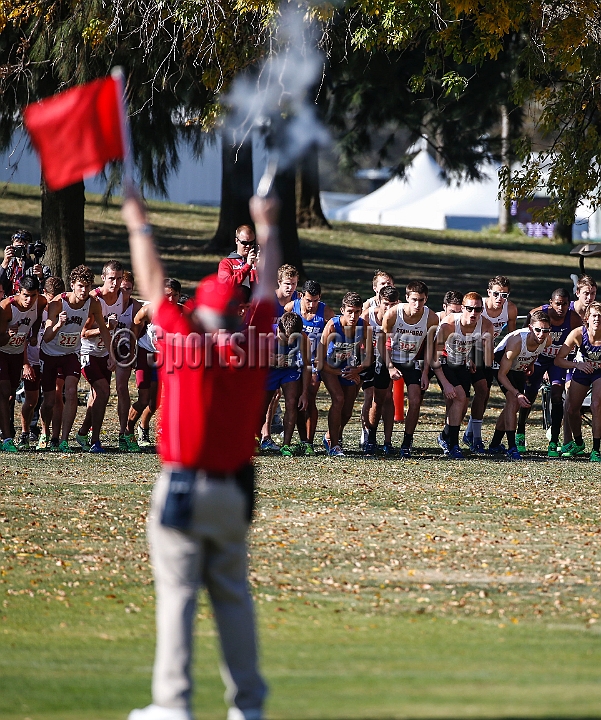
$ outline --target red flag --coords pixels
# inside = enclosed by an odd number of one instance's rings
[[[55,191],[100,172],[108,161],[124,158],[126,142],[123,136],[121,113],[122,113],[121,84],[111,76],[73,88],[26,107],[24,111],[24,122],[34,146],[39,153],[43,174],[49,188]]]

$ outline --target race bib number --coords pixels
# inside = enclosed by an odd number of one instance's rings
[[[72,348],[77,346],[80,337],[80,333],[61,333],[60,336],[59,343],[58,343],[60,347],[68,348]]]
[[[545,348],[541,354],[542,355],[548,357],[552,357],[554,358],[558,355],[561,348],[560,346],[559,346],[552,345],[546,348]]]
[[[24,334],[18,334],[13,336],[9,339],[8,345],[12,347],[19,347],[23,345],[27,336]]]

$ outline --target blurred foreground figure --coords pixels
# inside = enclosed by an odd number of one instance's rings
[[[275,229],[277,213],[275,200],[252,198],[251,209],[262,250],[258,268],[262,283],[255,289],[249,311],[240,313],[245,300],[236,284],[221,282],[216,274],[202,280],[183,313],[165,299],[163,271],[141,201],[136,197],[127,198],[122,212],[129,231],[132,264],[142,295],[153,303],[162,401],[160,453],[163,467],[153,494],[148,528],[157,599],[157,643],[152,686],[153,705],[131,712],[129,720],[191,720],[191,653],[197,591],[205,585],[214,609],[223,655],[222,675],[227,686],[228,720],[260,720],[267,688],[258,671],[254,613],[247,582],[247,556],[246,535],[252,512],[255,474],[251,462],[255,447],[255,429],[259,425],[265,390],[268,352],[261,347],[272,327],[274,286],[279,259]],[[236,442],[224,444],[231,435],[232,418],[236,417]]]

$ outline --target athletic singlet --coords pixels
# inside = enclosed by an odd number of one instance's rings
[[[473,331],[465,336],[461,327],[461,313],[455,313],[451,315],[454,319],[454,331],[450,333],[445,342],[445,351],[447,364],[452,365],[466,365],[470,364],[472,351],[475,343],[481,339],[482,335],[482,312]]]
[[[375,358],[379,360],[378,344],[378,340],[379,336],[382,331],[382,325],[378,323],[376,316],[377,310],[377,306],[370,306],[368,313],[368,318],[369,324],[372,329],[373,339],[373,343]]]
[[[48,342],[42,341],[41,350],[46,354],[52,356],[60,356],[79,352],[81,348],[81,332],[89,315],[89,311],[91,299],[89,296],[82,307],[76,310],[71,307],[66,299],[67,293],[61,294],[62,308],[62,312],[67,313],[67,321],[58,331],[53,339]]]
[[[47,305],[42,314],[42,318],[37,340],[37,344],[34,346],[28,343],[27,352],[27,362],[31,365],[39,365],[40,361],[39,357],[40,353],[40,347],[45,330],[45,324],[48,317]]]
[[[108,354],[108,349],[105,345],[104,341],[99,335],[91,338],[82,338],[81,351],[82,355],[90,355],[98,357],[106,357]],[[98,288],[94,291],[94,296],[99,300],[104,320],[108,328],[108,319],[109,315],[114,314],[118,317],[123,311],[123,295],[119,292],[116,302],[112,305],[108,305],[102,296],[100,288]]]
[[[138,346],[148,352],[157,352],[156,339],[157,326],[148,320],[145,331],[138,340]]]
[[[483,307],[482,317],[486,318],[493,324],[494,334],[493,340],[496,340],[500,335],[503,329],[508,324],[508,302],[506,301],[502,307],[501,312],[498,317],[491,317],[487,311],[486,303],[484,300]]]
[[[273,369],[299,369],[302,365],[302,356],[299,347],[299,342],[287,345],[277,342],[275,346],[276,349],[270,364]]]
[[[508,340],[517,336],[521,336],[521,348],[519,353],[513,360],[511,368],[512,371],[522,372],[526,370],[531,363],[536,360],[544,348],[546,341],[546,337],[543,341],[534,351],[527,350],[527,338],[530,333],[529,328],[523,328],[514,331],[505,336],[495,349],[495,355],[505,350]]]
[[[303,322],[303,330],[309,338],[311,350],[311,359],[314,360],[316,356],[316,352],[326,323],[324,315],[325,307],[325,303],[319,301],[317,310],[312,319],[308,320],[302,315],[301,308],[301,299],[295,299],[293,306],[293,311],[301,317]]]
[[[26,311],[20,311],[16,305],[15,298],[11,296],[11,319],[7,326],[7,330],[15,330],[16,334],[10,337],[6,345],[0,347],[0,351],[7,354],[18,354],[23,352],[23,346],[27,337],[29,336],[31,328],[37,318],[38,312],[38,298],[31,308]]]
[[[336,339],[334,340],[329,340],[327,350],[327,361],[329,365],[338,369],[342,369],[348,366],[354,367],[360,364],[359,359],[359,352],[361,344],[363,340],[363,319],[359,318],[358,323],[355,329],[354,340],[349,340],[345,334],[344,329],[340,321],[340,316],[333,317],[333,329]]]
[[[544,349],[540,354],[540,358],[554,358],[558,355],[560,350],[571,330],[571,312],[569,309],[561,325],[557,326],[550,324],[550,333],[552,340],[552,344]],[[542,305],[542,310],[548,314],[549,312],[549,304]]]
[[[588,330],[586,326],[582,326],[582,343],[577,352],[576,360],[579,361],[591,362],[594,366],[595,370],[601,369],[601,346],[593,345],[590,341],[588,334]]]
[[[274,332],[277,332],[277,327],[279,318],[283,315],[285,311],[278,298],[274,292],[275,311],[274,320]],[[291,299],[286,302],[286,304],[292,301],[296,301],[299,297],[298,291],[295,290],[292,294]]]
[[[131,299],[129,304],[119,316],[118,314],[117,323],[117,330],[124,329],[131,329],[133,322],[133,311],[134,303]]]
[[[400,303],[397,307],[397,317],[391,333],[391,358],[392,362],[402,364],[410,364],[415,361],[421,349],[423,342],[427,335],[429,313],[429,309],[425,305],[422,316],[418,322],[414,324],[407,323],[404,318],[404,309],[408,305]]]

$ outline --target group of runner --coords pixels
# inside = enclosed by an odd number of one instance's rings
[[[83,264],[71,270],[68,291],[61,277],[48,277],[41,288],[37,276],[22,277],[14,294],[0,301],[0,427],[3,452],[14,452],[34,448],[39,451],[51,450],[63,453],[73,452],[69,438],[77,413],[79,380],[83,374],[89,389],[86,413],[75,435],[78,445],[85,451],[100,453],[105,451],[100,439],[113,373],[115,377],[119,426],[118,445],[121,452],[138,452],[151,445],[149,433],[150,420],[156,408],[157,374],[152,359],[155,350],[152,308],[133,298],[134,277],[119,261],[111,260],[104,265],[101,276],[102,284],[94,289],[94,272]],[[17,441],[14,420],[15,397],[22,378],[24,389],[24,399],[21,412],[21,433]],[[181,284],[168,278],[165,282],[165,297],[174,304],[180,300]],[[129,389],[129,380],[135,365],[138,398],[132,404]],[[34,414],[39,415],[39,427],[34,420]]]
[[[474,455],[502,455],[517,461],[526,449],[525,422],[545,378],[551,386],[551,422],[548,458],[577,457],[587,453],[583,439],[581,409],[590,391],[593,441],[590,461],[601,462],[601,303],[595,301],[597,283],[587,274],[578,278],[574,301],[563,287],[552,291],[549,301],[530,311],[523,327],[517,328],[518,312],[510,297],[510,281],[501,275],[490,279],[486,294],[446,292],[440,312],[427,308],[428,288],[425,282],[413,279],[400,291],[389,273],[378,269],[373,280],[374,296],[364,302],[358,294],[350,291],[343,297],[338,314],[321,301],[321,285],[310,279],[299,290],[297,269],[287,264],[279,270],[274,325],[278,343],[271,361],[260,446],[262,452],[278,452],[283,456],[314,455],[318,412],[315,397],[322,381],[331,399],[327,431],[321,440],[328,456],[344,457],[343,432],[352,415],[359,389],[364,390],[362,449],[365,456],[377,455],[377,430],[381,421],[384,434],[383,455],[410,458],[423,399],[432,379],[436,377],[446,404],[446,422],[436,441],[446,457],[459,460],[465,457],[459,438],[461,427],[469,409],[469,421],[461,439]],[[392,383],[403,378],[408,401],[402,444],[397,451],[392,444],[394,413]],[[482,438],[482,425],[492,385],[496,381],[505,396],[505,405],[496,422],[494,433],[487,447]],[[281,447],[270,436],[271,421],[281,392],[284,404],[283,439]],[[300,441],[291,443],[296,429]],[[559,442],[563,424],[564,443]]]

